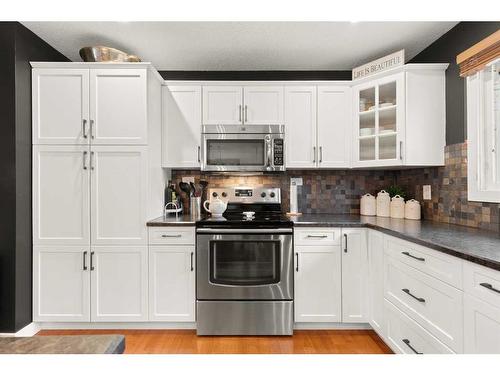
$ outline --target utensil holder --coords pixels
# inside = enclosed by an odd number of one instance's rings
[[[190,197],[190,213],[192,217],[200,217],[201,215],[201,197]]]

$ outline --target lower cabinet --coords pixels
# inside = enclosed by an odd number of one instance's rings
[[[500,308],[490,304],[472,296],[465,294],[464,299],[464,352],[470,354],[500,354]]]
[[[340,245],[322,246],[299,246],[295,245],[295,286],[294,290],[295,318],[295,322],[341,322],[341,264]]]
[[[152,321],[195,322],[195,248],[192,244],[188,246],[176,245],[170,246],[150,246],[149,269],[149,318]]]
[[[136,321],[148,321],[147,303],[148,283],[148,250],[146,246],[133,247],[119,246],[101,246],[92,248],[90,265],[91,269],[91,320],[97,322]]]
[[[34,298],[33,319],[37,322],[91,322],[144,321],[148,320],[147,301],[148,282],[147,277],[147,247],[130,247],[104,246],[87,249],[81,247],[41,246],[34,248],[34,278],[33,282]]]
[[[342,321],[352,323],[363,323],[368,322],[367,311],[367,285],[368,258],[366,230],[362,228],[349,228],[342,230],[342,237],[343,241],[342,250]]]
[[[385,324],[384,297],[384,235],[380,232],[372,230],[368,230],[368,284],[367,289],[369,306],[368,307],[368,314],[369,322],[372,327],[379,335],[384,336],[385,334]]]
[[[33,257],[33,321],[38,322],[50,321],[65,322],[90,322],[90,270],[88,265],[90,250],[77,246],[39,246],[34,248]]]

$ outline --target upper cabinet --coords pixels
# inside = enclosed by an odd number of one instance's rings
[[[202,117],[201,110],[201,86],[163,86],[162,90],[163,114],[162,166],[169,168],[200,168],[201,122]]]
[[[390,72],[363,79],[353,85],[352,167],[413,166],[444,165],[445,127],[445,70],[448,64],[409,64]]]
[[[279,86],[231,86],[203,86],[203,124],[207,125],[270,124],[283,124],[283,87]]]
[[[95,69],[36,67],[32,71],[33,144],[101,144],[105,145],[122,144],[147,144],[148,117],[147,98],[147,69],[121,69],[109,68]]]

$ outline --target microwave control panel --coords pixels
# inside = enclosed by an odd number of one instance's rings
[[[274,152],[273,159],[274,165],[278,166],[282,166],[283,165],[284,157],[284,140],[280,138],[277,138],[272,141],[274,142],[273,147]]]

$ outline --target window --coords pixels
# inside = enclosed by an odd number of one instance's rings
[[[500,60],[496,60],[482,70],[467,78],[467,109],[468,143],[468,199],[472,201],[500,202],[500,81]]]

